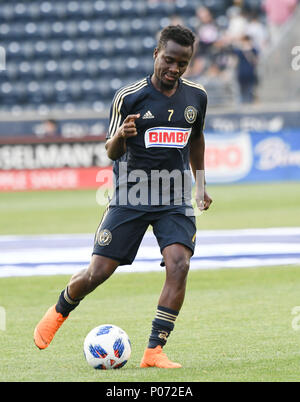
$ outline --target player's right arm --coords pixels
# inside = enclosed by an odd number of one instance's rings
[[[107,154],[110,159],[115,160],[119,159],[126,151],[126,139],[137,135],[137,131],[135,123],[135,120],[140,117],[140,114],[133,114],[127,116],[120,127],[116,131],[114,135],[109,139],[107,141],[105,146],[107,151]]]

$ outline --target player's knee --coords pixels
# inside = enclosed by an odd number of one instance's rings
[[[170,261],[167,267],[168,270],[172,277],[180,283],[182,283],[185,279],[189,271],[189,259],[187,259],[185,255],[178,255]]]

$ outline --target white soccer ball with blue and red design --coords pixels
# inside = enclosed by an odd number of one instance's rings
[[[130,341],[126,332],[117,326],[110,324],[106,324],[93,328],[87,335],[84,341],[84,354],[88,364],[96,369],[117,369],[123,367],[127,362],[131,354],[131,346]]]

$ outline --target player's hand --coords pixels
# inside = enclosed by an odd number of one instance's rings
[[[137,135],[137,131],[135,121],[137,119],[140,117],[140,114],[131,114],[133,115],[128,115],[120,128],[119,135],[120,137],[125,139],[129,137],[132,137]]]
[[[197,207],[198,207],[200,211],[208,210],[210,206],[213,201],[206,191],[205,189],[202,197],[198,196],[197,195],[196,193],[195,200],[196,198]]]

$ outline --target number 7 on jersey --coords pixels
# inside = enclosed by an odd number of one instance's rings
[[[174,110],[173,109],[169,109],[168,112],[170,113],[168,119],[168,121],[171,121],[171,118],[174,112]]]

